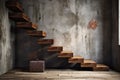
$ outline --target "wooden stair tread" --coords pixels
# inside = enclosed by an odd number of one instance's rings
[[[109,67],[103,64],[97,64],[96,67],[95,66],[93,70],[96,71],[108,71],[109,69]]]
[[[67,58],[73,57],[73,52],[69,51],[62,51],[58,56],[58,57]]]
[[[85,63],[97,63],[94,61],[89,59],[85,59],[84,62]]]
[[[27,33],[29,36],[38,37],[45,37],[46,36],[46,32],[42,31],[30,30],[28,30]]]
[[[31,22],[17,22],[16,25],[18,28],[22,28],[29,29],[37,29],[38,25],[34,24]]]
[[[75,57],[71,57],[69,60],[69,63],[83,63],[84,59],[83,57],[79,56],[73,56]]]
[[[17,12],[23,12],[23,9],[20,3],[16,1],[7,1],[6,3],[6,7],[11,10]]]
[[[73,52],[71,51],[63,51],[60,53],[69,54],[73,54]]]
[[[38,44],[44,44],[42,45],[49,44],[53,44],[54,40],[52,39],[39,39],[38,42]]]
[[[9,18],[15,21],[18,21],[25,22],[23,21],[28,22],[30,21],[30,18],[24,13],[9,13]]]
[[[48,52],[61,52],[63,49],[63,47],[61,46],[52,46],[48,48]]]
[[[81,67],[93,67],[91,68],[96,67],[96,62],[92,60],[89,59],[85,59],[83,63],[82,62]]]

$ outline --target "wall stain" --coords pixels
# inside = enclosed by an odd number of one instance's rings
[[[69,32],[65,32],[64,34],[63,32],[64,40],[64,45],[67,44],[69,45],[71,42],[71,34]]]
[[[76,31],[75,38],[77,39],[79,34],[78,33],[78,26],[76,24]]]
[[[35,22],[37,22],[41,19],[41,15],[40,11],[39,7],[40,9],[40,3],[39,5],[38,1],[33,1],[33,17],[35,18]]]
[[[63,9],[67,7],[69,7],[68,4],[68,0],[58,0],[60,4],[61,4]]]
[[[79,20],[77,15],[70,11],[68,11],[65,15],[64,17],[68,18],[65,23],[64,25],[66,25],[66,22],[68,26],[73,27],[73,25],[74,25],[79,22],[77,21]]]

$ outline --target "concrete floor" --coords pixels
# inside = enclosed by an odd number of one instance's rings
[[[25,72],[23,72],[19,70],[14,70],[10,71],[7,73],[0,76],[0,80],[120,80],[120,73],[112,71],[83,71],[67,70],[46,70],[45,72],[41,73]]]

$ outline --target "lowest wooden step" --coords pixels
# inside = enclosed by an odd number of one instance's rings
[[[39,39],[38,42],[38,44],[43,45],[53,44],[54,40],[52,39]]]
[[[76,56],[69,58],[69,61],[67,62],[72,63],[83,63],[84,62],[84,58],[80,56]]]
[[[38,37],[46,37],[46,32],[42,31],[30,30],[28,30],[27,33],[29,36]]]
[[[23,9],[21,4],[17,1],[7,1],[6,3],[6,7],[11,10],[15,12],[23,12]]]
[[[109,67],[105,65],[101,64],[97,64],[96,67],[93,68],[94,71],[108,71],[109,69]]]
[[[96,67],[96,62],[92,60],[88,59],[84,59],[84,61],[85,62],[81,63],[81,67],[86,68],[84,67],[89,67],[93,68]]]
[[[37,29],[38,25],[34,24],[31,22],[17,22],[16,25],[18,28],[31,29]]]
[[[24,13],[9,13],[9,18],[17,22],[17,21],[24,22],[30,22],[30,18]]]
[[[73,52],[69,51],[63,51],[57,56],[63,58],[68,58],[73,57]]]
[[[61,46],[52,46],[48,48],[48,52],[61,52],[63,49],[63,47]]]

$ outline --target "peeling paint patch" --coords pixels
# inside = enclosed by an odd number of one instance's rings
[[[63,44],[69,47],[71,42],[71,34],[69,32],[65,32],[64,34],[63,32],[64,39],[64,43]]]

